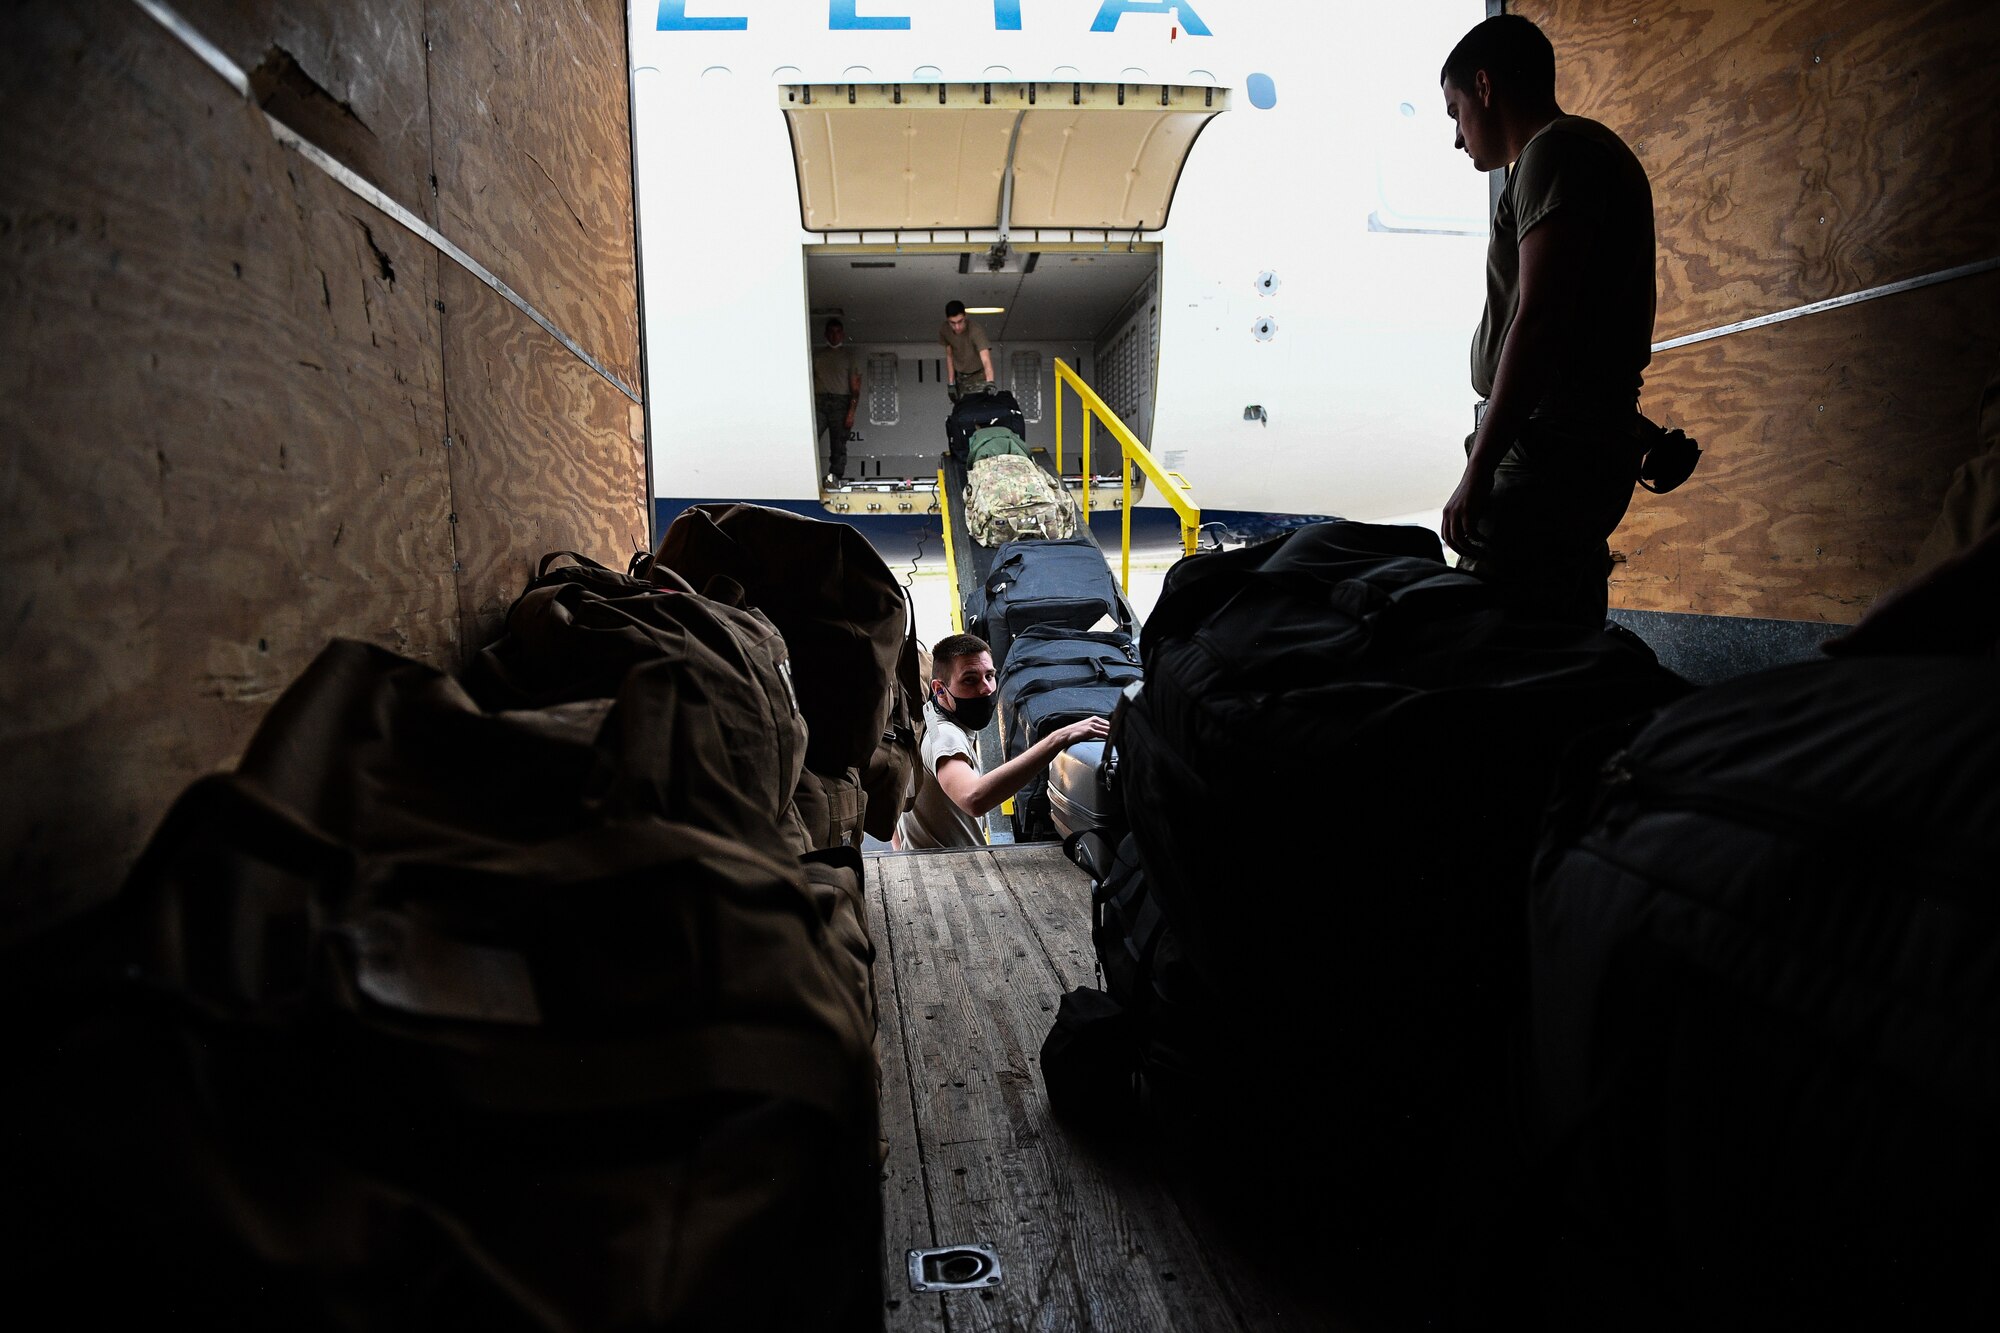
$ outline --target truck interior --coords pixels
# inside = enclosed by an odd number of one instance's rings
[[[1695,1043],[1587,1032],[1606,1065],[1715,1074],[1716,1099],[1692,1112],[1643,1099],[1616,1139],[1640,1165],[1584,1182],[1593,1201],[1636,1206],[1625,1228],[1561,1234],[1532,1269],[1478,1267],[1476,1241],[1530,1235],[1546,1219],[1511,1174],[1442,1241],[1391,1233],[1366,1201],[1239,1150],[1259,1136],[1132,1120],[1094,1137],[1053,1112],[1039,1060],[1065,994],[1100,983],[1090,880],[1055,844],[865,855],[850,842],[798,858],[725,830],[688,837],[736,870],[624,858],[642,906],[692,884],[770,917],[750,941],[846,938],[852,967],[756,947],[656,956],[649,929],[585,936],[604,877],[497,899],[479,876],[497,862],[547,867],[615,841],[543,838],[550,809],[583,807],[613,834],[668,821],[632,809],[667,788],[644,713],[592,692],[539,709],[477,710],[460,685],[553,557],[582,584],[613,586],[658,546],[651,444],[726,449],[691,428],[649,346],[636,174],[635,86],[701,77],[701,44],[792,25],[826,51],[829,7],[744,0],[17,3],[0,40],[0,339],[0,544],[9,570],[0,647],[0,944],[15,1132],[0,1146],[0,1272],[17,1301],[83,1327],[130,1327],[171,1308],[205,1328],[660,1327],[685,1275],[715,1301],[674,1326],[807,1329],[814,1272],[866,1289],[855,1328],[1297,1330],[1426,1328],[1447,1285],[1468,1301],[1466,1328],[1993,1327],[1999,1107],[1992,795],[1900,824],[1767,780],[1771,819],[1814,878],[1754,911],[1653,912],[1668,946],[1707,919],[1746,931],[1682,1010],[1719,1020]],[[1990,0],[1492,0],[1540,25],[1556,49],[1563,108],[1610,125],[1640,155],[1656,197],[1659,313],[1641,406],[1702,441],[1701,470],[1613,534],[1612,610],[1755,649],[1686,675],[1695,701],[1772,666],[1774,643],[1824,669],[1823,639],[1884,639],[1922,581],[1960,639],[1879,660],[1980,675],[1984,703],[1894,738],[1905,757],[1992,750],[1994,479],[2000,476],[2000,8]],[[782,86],[766,62],[742,80],[793,133],[807,298],[770,357],[794,394],[830,313],[882,370],[864,389],[853,477],[826,502],[925,509],[945,412],[936,331],[947,299],[978,307],[1038,446],[1053,443],[1051,361],[1072,362],[1142,437],[1152,433],[1154,307],[1177,277],[1149,234],[1167,216],[1175,160],[1226,101],[1219,88],[1053,83]],[[523,811],[464,863],[424,863],[424,827],[356,854],[323,831],[363,787],[257,741],[271,721],[365,734],[378,710],[296,703],[330,661],[456,711],[451,729],[420,731],[408,790],[452,816],[498,790]],[[761,1061],[774,1088],[703,1082],[748,1047],[635,1059],[628,1041],[729,987],[806,978],[855,1023],[838,1087],[808,1058]],[[1761,1007],[1770,1058],[1710,1058],[1743,1008],[1714,998],[1739,973],[1853,1017],[1855,988],[1885,979],[1908,1023],[1825,1033],[1787,1003]],[[1376,832],[1326,817],[1243,837],[1304,836],[1312,873],[1221,884],[1258,930],[1286,931],[1285,894],[1346,890],[1340,849]],[[1744,1125],[1745,1088],[1836,1052],[1743,1157],[1646,1155],[1660,1133]],[[1338,41],[1348,6],[1103,3],[1127,28],[1190,11]],[[1717,1250],[1663,1243],[1681,1202],[1748,1184],[1756,1210],[1707,1213],[1757,1306],[1712,1288]],[[1927,1283],[1881,1261],[1884,1219],[1938,1217],[1967,1252]],[[1227,1089],[1254,1117],[1312,1130],[1332,1104],[1281,1069]],[[1673,856],[1725,847],[1679,816],[1740,803],[1687,785],[1659,840]],[[1664,948],[1569,969],[1659,997]],[[753,1207],[776,1164],[856,1207]],[[1392,1279],[1310,1229],[1329,1218],[1406,1254]],[[1321,1068],[1333,1014],[1256,1013]],[[752,623],[724,582],[644,598]],[[129,886],[172,867],[194,910],[151,913]],[[1204,1195],[1219,1176],[1289,1206],[1226,1217]],[[775,631],[760,637],[774,718],[795,698]],[[1481,813],[1410,784],[1446,841]],[[1818,1311],[1852,1274],[1880,1282],[1882,1306]],[[1677,789],[1608,763],[1593,773],[1633,798]],[[965,5],[1030,24],[1098,6]],[[1947,790],[1964,772],[1920,763],[1903,796]],[[576,980],[536,1008],[534,954]],[[1835,938],[1859,943],[1816,982],[1802,961]],[[1854,709],[1793,748],[1806,761],[1864,716]],[[1551,1318],[1510,1322],[1506,1297],[1525,1282]],[[205,817],[233,851],[174,853]],[[471,1163],[455,1198],[425,1195],[445,1162]],[[229,805],[250,757],[281,775]],[[371,992],[327,982],[356,958],[375,969]],[[1879,765],[1840,759],[1812,775],[1871,781]],[[1062,145],[1108,127],[1088,172]],[[1804,923],[1785,943],[1747,934],[1772,919]],[[371,1152],[398,1173],[366,1181],[347,1169]],[[1856,1134],[1807,1119],[1848,1107]],[[1129,169],[1144,187],[1088,196]],[[922,145],[925,171],[879,144]],[[614,752],[636,776],[604,787]]]

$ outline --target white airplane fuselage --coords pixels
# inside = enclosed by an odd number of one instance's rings
[[[816,439],[810,357],[832,315],[873,368],[857,420],[856,465],[912,475],[943,446],[942,294],[1005,309],[977,318],[994,346],[997,380],[1035,388],[1030,443],[1049,444],[1057,356],[1105,394],[1163,465],[1184,475],[1204,510],[1334,514],[1382,521],[1433,514],[1456,481],[1471,420],[1466,348],[1482,299],[1487,181],[1453,145],[1436,73],[1451,45],[1486,12],[1479,0],[1427,0],[1388,7],[1276,0],[664,0],[631,6],[635,152],[654,491],[660,497],[818,503],[825,441]],[[846,109],[853,90],[915,101],[943,85],[957,96],[1034,86],[1042,104],[1088,86],[1097,97],[1224,97],[1187,152],[1165,217],[1128,228],[1031,226],[1000,217],[1001,172],[985,172],[956,187],[984,225],[808,229],[800,183],[811,171],[854,170],[854,164],[798,163],[782,97],[803,87]],[[934,151],[902,172],[913,190],[965,163]],[[818,218],[856,204],[821,189],[808,203]],[[1004,234],[1012,261],[989,270]]]

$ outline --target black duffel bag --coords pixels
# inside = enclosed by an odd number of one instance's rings
[[[998,714],[1006,757],[1021,754],[1038,740],[1065,725],[1093,716],[1111,717],[1124,688],[1142,677],[1137,647],[1125,632],[1089,632],[1037,625],[1014,638],[997,684]],[[1048,800],[1048,772],[1045,768],[1015,792],[1015,839],[1022,841],[1051,841],[1057,836]]]
[[[958,398],[947,421],[947,441],[950,452],[962,465],[969,465],[969,444],[972,436],[979,430],[992,425],[1003,426],[1025,441],[1027,431],[1024,415],[1014,394],[1007,390],[966,394]]]
[[[1913,656],[1802,663],[1716,685],[1663,711],[1556,820],[1536,874],[1531,935],[1537,1123],[1558,1164],[1585,1253],[1571,1267],[1621,1275],[1611,1287],[1641,1309],[1577,1311],[1593,1327],[1672,1310],[1674,1327],[1978,1327],[2000,1312],[2000,792],[2000,666],[1990,657]]]
[[[1147,683],[1119,720],[1118,779],[1144,871],[1149,912],[1158,909],[1216,1010],[1201,1024],[1227,1035],[1204,1051],[1173,1041],[1186,1075],[1154,1099],[1180,1116],[1235,1125],[1234,1141],[1268,1146],[1343,1202],[1327,1219],[1376,1236],[1428,1228],[1454,1175],[1508,1151],[1518,1138],[1506,1092],[1510,1048],[1526,1013],[1525,896],[1537,831],[1566,749],[1688,690],[1631,637],[1517,618],[1503,612],[1487,585],[1444,566],[1436,537],[1421,529],[1337,522],[1304,528],[1279,542],[1187,559],[1173,569],[1142,638]]]
[[[967,631],[987,641],[997,669],[1005,666],[1012,638],[1038,625],[1076,631],[1092,631],[1106,623],[1110,631],[1130,633],[1133,619],[1099,547],[1086,536],[1057,540],[1025,539],[1008,542],[997,549],[986,582],[966,596],[965,621]]]

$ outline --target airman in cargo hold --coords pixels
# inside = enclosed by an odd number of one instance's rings
[[[996,383],[990,346],[984,332],[970,320],[963,303],[955,299],[947,303],[944,322],[939,331],[939,342],[947,349],[950,366],[948,390],[953,402],[963,394],[993,389]]]
[[[913,806],[902,815],[892,844],[900,850],[984,845],[978,818],[1010,798],[1072,744],[1107,737],[1110,723],[1103,717],[1086,718],[1056,729],[987,774],[980,769],[976,735],[992,720],[998,678],[988,643],[974,635],[955,633],[934,646],[930,698],[925,709],[925,729],[921,749],[923,772]]]
[[[1512,166],[1494,214],[1488,253],[1485,309],[1471,347],[1472,388],[1481,395],[1462,479],[1442,510],[1442,537],[1463,556],[1460,567],[1495,585],[1509,605],[1527,613],[1596,627],[1605,620],[1609,536],[1626,512],[1644,444],[1637,404],[1642,369],[1649,363],[1655,307],[1653,201],[1644,168],[1616,132],[1593,120],[1565,114],[1555,99],[1554,53],[1548,40],[1529,19],[1504,14],[1476,25],[1451,52],[1440,74],[1446,109],[1456,127],[1455,143],[1481,172]]]
[[[829,448],[825,484],[832,487],[844,479],[847,460],[847,444],[853,429],[861,385],[860,364],[857,351],[846,344],[843,320],[829,317],[824,326],[825,345],[815,351],[812,358],[817,428],[828,436]]]

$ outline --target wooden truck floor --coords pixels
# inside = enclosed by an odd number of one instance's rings
[[[867,861],[869,905],[875,937],[884,1131],[885,1330],[1331,1330],[1365,1326],[1334,1314],[1322,1275],[1274,1264],[1262,1249],[1224,1232],[1196,1191],[1161,1167],[1138,1128],[1122,1145],[1088,1141],[1051,1117],[1037,1057],[1063,991],[1095,983],[1087,879],[1053,844],[870,856]],[[984,1290],[916,1294],[907,1275],[908,1250],[981,1243],[998,1251],[1003,1281]]]

